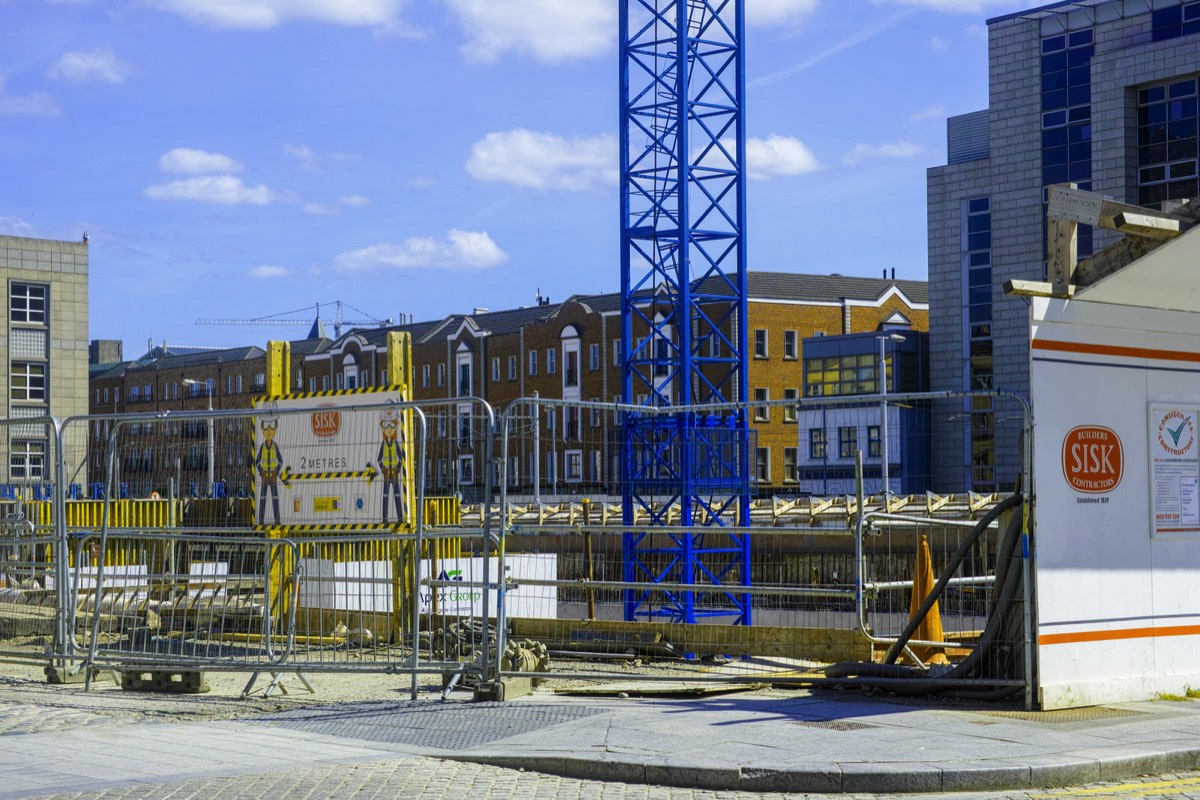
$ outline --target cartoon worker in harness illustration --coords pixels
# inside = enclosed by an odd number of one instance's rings
[[[254,463],[260,477],[258,516],[258,524],[264,525],[265,510],[268,492],[271,496],[274,524],[280,524],[278,482],[284,469],[279,447],[274,440],[278,426],[278,417],[270,413],[262,419],[260,426],[263,436],[263,443],[259,446]]]
[[[388,524],[388,497],[390,492],[398,522],[404,521],[401,509],[401,490],[400,479],[403,455],[398,440],[398,428],[401,416],[396,408],[387,408],[380,414],[380,426],[382,438],[377,457],[383,483],[382,498],[382,523]]]

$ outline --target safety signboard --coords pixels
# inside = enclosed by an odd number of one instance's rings
[[[411,515],[412,457],[410,416],[397,405],[402,399],[399,391],[382,391],[369,393],[297,395],[257,403],[253,444],[255,523],[260,526],[371,529],[409,523]]]

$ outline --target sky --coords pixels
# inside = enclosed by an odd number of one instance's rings
[[[127,359],[155,344],[235,346],[304,336],[305,328],[197,324],[197,319],[313,318],[317,304],[329,323],[340,300],[346,321],[437,319],[451,313],[533,306],[539,293],[557,303],[571,295],[619,291],[618,0],[0,0],[0,234],[78,241],[89,235],[90,339],[123,339]],[[1042,4],[1005,0],[746,0],[747,256],[750,270],[870,276],[926,279],[925,173],[945,161],[945,118],[987,107],[986,18]]]

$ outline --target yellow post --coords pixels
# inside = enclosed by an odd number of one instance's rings
[[[931,553],[927,534],[920,534],[909,613],[912,620],[921,605],[932,592],[936,582],[934,578]],[[940,615],[939,605],[935,602],[917,628],[912,638],[917,640],[937,642],[945,641]],[[916,655],[928,664],[948,664],[947,659],[943,651],[937,648],[914,646],[913,650]]]
[[[289,393],[290,381],[290,343],[283,341],[268,341],[267,350],[266,392],[269,397],[278,397]]]

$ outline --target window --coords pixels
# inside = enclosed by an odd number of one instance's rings
[[[537,350],[531,350],[528,354],[528,374],[535,377],[538,373],[538,367]]]
[[[360,374],[358,359],[354,354],[347,354],[343,361],[343,372],[345,389],[357,389],[360,385]]]
[[[309,377],[309,392],[314,394],[317,390],[317,382],[316,377]]]
[[[594,406],[589,409],[589,423],[590,427],[595,428],[600,427],[601,412],[599,408]],[[590,402],[598,404],[600,401],[600,397],[592,397]]]
[[[576,407],[568,407],[564,409],[564,441],[581,441],[580,409]]]
[[[868,441],[868,457],[875,458],[881,457],[881,427],[878,425],[872,425],[867,427]]]
[[[579,385],[579,369],[578,365],[579,355],[575,350],[564,351],[564,366],[563,385],[566,387],[574,387]]]
[[[380,386],[386,387],[391,385],[389,382],[388,370],[385,368],[380,370]]]
[[[783,479],[785,483],[794,483],[798,482],[798,466],[797,462],[798,448],[794,447],[784,447],[784,472]]]
[[[1180,4],[1172,5],[1153,11],[1152,20],[1152,41],[1162,41],[1189,35],[1200,32],[1200,2],[1187,2]]]
[[[770,448],[766,447],[758,447],[756,450],[756,461],[755,474],[758,482],[765,483],[770,481]]]
[[[783,407],[783,421],[786,423],[797,423],[797,405],[799,398],[799,390],[796,388],[786,388],[784,391],[784,399],[789,403]]]
[[[458,480],[460,484],[469,485],[474,484],[474,457],[470,455],[465,455],[458,458]]]
[[[461,413],[458,418],[458,443],[462,446],[469,446],[472,442],[472,435],[473,431],[472,418],[469,412],[467,413]]]
[[[839,458],[854,458],[858,449],[857,440],[857,427],[839,427],[838,431],[839,441]]]
[[[557,369],[557,353],[555,348],[547,348],[546,355],[546,374],[555,374]]]
[[[303,368],[298,368],[295,374],[294,391],[299,392],[303,390],[304,381],[303,380]],[[242,376],[238,374],[236,382],[236,391],[241,394],[242,391]]]
[[[421,368],[421,380],[423,388],[428,388],[430,385],[430,366],[427,364],[423,364]]]
[[[501,366],[499,357],[493,357],[491,365],[491,379],[494,384],[501,380]]]
[[[754,330],[754,358],[768,358],[768,332],[766,329],[758,328]]]
[[[770,417],[770,408],[761,404],[769,402],[769,389],[760,387],[754,389],[754,420],[757,422],[768,422]]]
[[[1158,209],[1164,201],[1194,198],[1198,195],[1197,170],[1198,111],[1197,82],[1195,78],[1140,89],[1138,93],[1138,201],[1140,205]]]
[[[1041,42],[1042,182],[1044,186],[1070,181],[1079,183],[1081,189],[1091,189],[1092,169],[1091,114],[1091,63],[1094,53],[1093,29],[1087,28],[1043,38]],[[1080,258],[1092,255],[1092,226],[1080,225],[1078,232],[1078,254]]]
[[[43,285],[16,283],[12,283],[10,294],[10,320],[14,323],[46,324],[46,301],[47,287]]]
[[[39,363],[13,362],[10,374],[10,399],[15,400],[25,401],[32,400],[46,400],[45,365]]]
[[[811,460],[823,460],[827,458],[828,449],[827,448],[828,443],[825,429],[817,428],[809,429],[809,456]]]
[[[469,361],[460,360],[458,364],[458,397],[468,397],[472,395],[471,364]]]
[[[345,377],[343,373],[339,373],[335,376],[336,384],[336,388],[339,392],[345,388],[344,383]]]
[[[144,387],[144,400],[148,402],[152,400],[153,394],[153,384],[146,384]]]
[[[331,380],[329,375],[324,375],[321,380],[322,386],[322,391],[330,391],[330,380]]]
[[[600,347],[598,343],[589,344],[589,369],[594,372],[600,368]]]
[[[783,356],[785,360],[796,360],[798,357],[798,336],[796,330],[786,330],[784,333],[784,351]]]
[[[240,394],[244,391],[243,384],[243,376],[239,374],[236,376],[235,383],[235,391]],[[297,375],[297,383],[296,385],[298,389],[303,385],[302,373],[298,372]]]
[[[508,381],[514,381],[517,379],[517,357],[511,354],[508,358]]]
[[[437,366],[437,386],[441,387],[446,385],[446,365],[440,362]]]
[[[565,480],[570,483],[577,483],[583,480],[583,455],[581,450],[572,450],[565,453]]]
[[[615,338],[612,342],[612,365],[615,367],[621,367],[621,355],[620,340]]]
[[[266,391],[266,377],[264,372],[259,372],[254,374],[252,381],[252,390],[258,392]],[[207,394],[211,396],[214,391],[214,382],[212,378],[205,380],[206,390]]]
[[[45,442],[28,440],[14,440],[11,445],[10,456],[10,479],[15,480],[24,479],[41,480],[45,475]]]
[[[226,394],[229,395],[233,394],[233,375],[227,375],[226,380]]]

